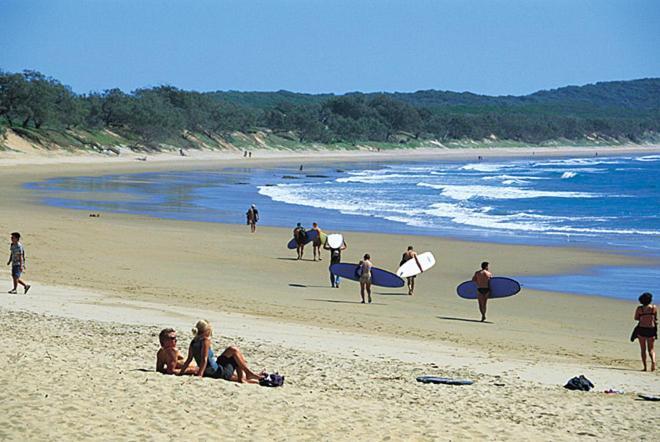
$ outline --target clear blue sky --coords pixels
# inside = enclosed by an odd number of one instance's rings
[[[541,89],[609,80],[660,77],[660,0],[623,0],[450,0],[335,1],[329,0],[214,1],[210,0],[0,0],[0,69],[8,71],[36,69],[71,86],[78,93],[117,87],[127,91],[140,87],[168,84],[191,90],[288,90],[300,92],[399,91],[434,89],[473,92],[494,95],[525,94]]]

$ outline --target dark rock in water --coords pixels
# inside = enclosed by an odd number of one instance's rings
[[[336,169],[336,172],[339,173],[344,173],[345,171],[341,169]]]
[[[288,175],[284,175],[283,174],[282,179],[299,179],[299,177]]]
[[[329,178],[329,176],[324,175],[308,174],[307,173],[306,177],[315,178]]]
[[[241,185],[246,185],[250,183],[244,182],[238,182],[234,184]]]
[[[266,187],[270,187],[275,186],[275,184],[265,184]]]

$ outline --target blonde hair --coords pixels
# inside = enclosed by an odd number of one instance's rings
[[[212,327],[210,323],[206,320],[202,319],[196,323],[195,327],[192,328],[192,332],[195,337],[202,336],[206,335],[208,331],[208,336],[211,336],[212,332]]]

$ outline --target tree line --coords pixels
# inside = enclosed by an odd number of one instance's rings
[[[481,140],[490,138],[530,143],[541,143],[557,139],[582,140],[595,136],[612,140],[637,142],[656,137],[660,130],[660,106],[630,106],[630,99],[625,93],[625,83],[642,99],[660,90],[657,79],[644,84],[638,82],[616,82],[616,95],[609,96],[602,86],[595,94],[593,85],[587,88],[588,96],[596,96],[600,101],[591,103],[582,96],[575,100],[575,90],[559,90],[565,101],[541,92],[512,101],[511,97],[495,97],[490,101],[484,98],[460,97],[459,103],[448,101],[455,93],[421,91],[416,93],[321,95],[297,94],[285,91],[266,93],[218,92],[204,93],[182,90],[168,85],[138,89],[127,94],[118,88],[78,95],[57,80],[36,71],[13,73],[0,71],[0,123],[11,128],[72,130],[78,128],[92,131],[108,129],[139,140],[147,146],[178,139],[186,131],[224,136],[235,131],[250,132],[266,129],[295,138],[301,142],[406,142],[414,139],[447,141],[464,139]],[[627,104],[615,105],[624,96]]]

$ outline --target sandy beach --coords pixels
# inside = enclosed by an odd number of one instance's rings
[[[327,262],[295,261],[295,254],[283,247],[292,234],[289,229],[265,227],[250,236],[245,225],[173,221],[108,213],[92,219],[87,212],[44,206],[23,184],[53,177],[166,170],[221,169],[231,164],[257,168],[271,164],[399,158],[401,153],[257,153],[250,162],[237,153],[202,153],[181,159],[171,155],[150,156],[147,162],[95,156],[61,156],[24,153],[0,155],[0,231],[21,231],[28,256],[27,278],[34,287],[29,295],[0,295],[0,337],[11,364],[0,376],[0,384],[11,396],[1,404],[0,439],[165,439],[168,433],[186,431],[193,437],[216,434],[254,440],[379,440],[496,439],[569,440],[589,436],[605,440],[658,439],[660,430],[641,426],[635,416],[645,415],[651,423],[660,416],[656,403],[637,400],[636,393],[660,394],[658,373],[642,373],[638,345],[629,342],[635,304],[618,300],[529,290],[489,304],[489,323],[478,323],[477,303],[458,299],[455,286],[469,277],[486,255],[497,275],[558,274],[587,266],[657,264],[611,251],[478,243],[445,238],[344,232],[350,245],[342,260],[350,263],[369,251],[377,265],[394,269],[405,246],[434,251],[439,265],[418,279],[417,296],[409,297],[401,290],[375,289],[374,305],[359,305],[358,285],[347,281],[338,290],[328,287]],[[166,377],[153,372],[158,330],[166,326],[177,327],[184,347],[192,324],[202,316],[216,324],[215,348],[239,344],[252,366],[286,374],[285,388],[269,389],[204,379]],[[406,158],[471,159],[476,156],[593,155],[593,149],[488,149],[408,152]],[[414,381],[421,374],[473,379],[475,384],[463,387],[424,385]],[[561,387],[567,379],[583,373],[597,385],[593,393],[571,392]],[[597,148],[598,152],[620,154],[659,152],[659,148]],[[3,267],[0,276],[9,285],[9,267]],[[625,391],[619,395],[603,394],[609,388]]]

